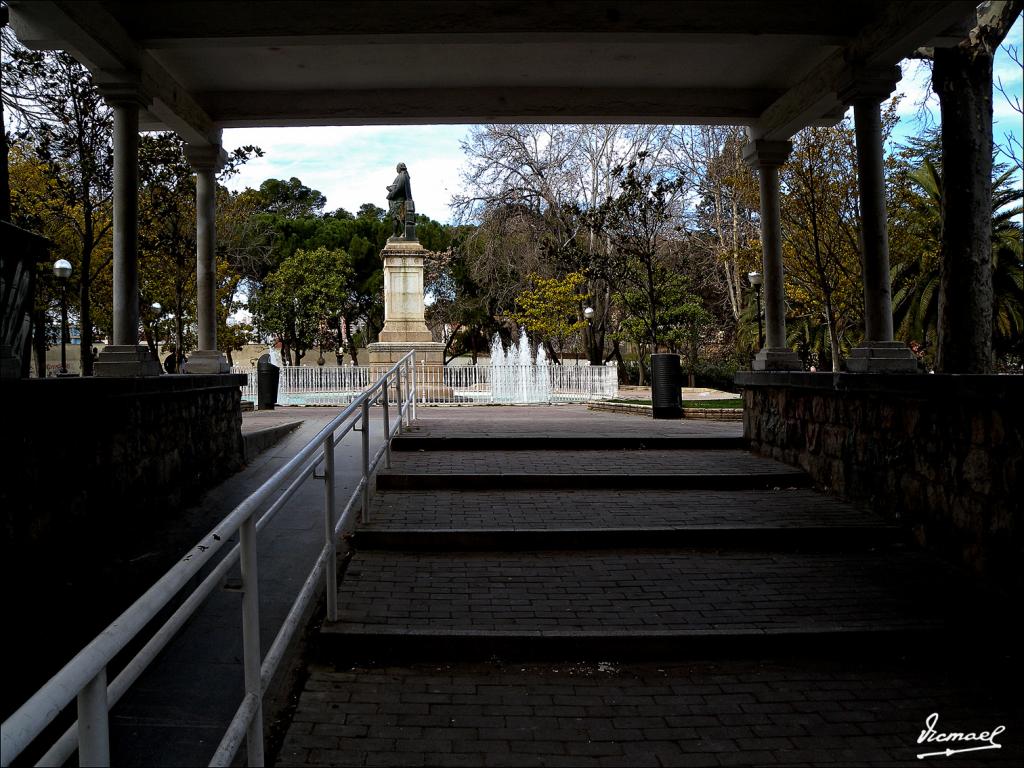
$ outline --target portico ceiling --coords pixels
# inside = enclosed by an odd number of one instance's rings
[[[740,2],[617,0],[354,2],[50,2],[10,0],[11,24],[23,44],[40,49],[65,48],[90,68],[100,86],[141,89],[150,105],[141,118],[143,130],[171,128],[193,142],[214,140],[220,128],[260,126],[514,122],[671,122],[748,124],[757,137],[782,140],[807,124],[834,122],[844,109],[835,91],[852,70],[890,68],[918,47],[959,40],[974,11],[974,0]]]

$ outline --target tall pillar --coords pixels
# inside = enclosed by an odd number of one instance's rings
[[[865,332],[863,343],[852,351],[847,361],[848,370],[856,372],[916,372],[918,368],[915,356],[903,343],[894,341],[883,159],[883,147],[880,103],[891,95],[900,77],[899,67],[893,67],[880,70],[855,72],[841,84],[839,95],[844,104],[852,103],[854,110],[861,220],[862,277],[864,286]]]
[[[760,216],[762,251],[762,264],[766,337],[765,346],[757,353],[752,364],[753,370],[767,371],[776,370],[801,370],[802,363],[794,351],[788,347],[786,336],[784,275],[782,257],[779,175],[778,170],[788,157],[793,145],[788,141],[770,141],[759,139],[746,144],[743,153],[744,160],[758,171],[760,191]]]
[[[113,313],[112,344],[105,347],[93,368],[97,377],[131,377],[161,375],[161,366],[152,356],[147,346],[139,344],[138,237],[138,140],[139,108],[149,103],[137,86],[101,86],[100,91],[113,109]]]
[[[228,373],[230,369],[224,355],[217,348],[216,330],[217,326],[216,301],[216,234],[215,225],[216,207],[215,203],[216,185],[215,174],[224,165],[225,155],[219,144],[206,145],[187,145],[185,152],[190,164],[196,172],[197,250],[197,301],[198,347],[189,357],[186,372],[196,374],[211,374]]]

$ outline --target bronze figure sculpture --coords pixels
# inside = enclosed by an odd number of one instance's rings
[[[398,174],[393,184],[387,186],[389,206],[389,214],[392,221],[393,229],[392,238],[414,239],[413,216],[415,208],[412,200],[410,177],[405,163],[398,163],[396,169]]]

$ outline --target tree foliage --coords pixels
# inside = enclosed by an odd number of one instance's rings
[[[12,205],[22,206],[11,215],[32,218],[44,236],[57,235],[57,241],[71,246],[62,256],[73,264],[72,280],[77,289],[77,307],[72,307],[81,328],[81,368],[88,376],[92,371],[93,310],[93,285],[110,263],[110,246],[112,175],[112,113],[97,91],[88,70],[64,52],[37,52],[24,49],[7,26],[2,29],[4,109],[15,125],[15,140],[42,164],[47,178],[45,197],[32,197],[30,188],[17,193],[12,190]]]
[[[853,128],[845,121],[835,128],[806,128],[794,137],[792,154],[781,170],[781,180],[787,192],[782,199],[783,258],[786,267],[787,293],[798,317],[806,317],[808,322],[822,326],[822,337],[812,334],[809,338],[821,339],[823,343],[812,350],[819,366],[830,363],[833,371],[841,370],[847,352],[863,333],[863,289],[861,283],[861,254],[856,152]]]
[[[276,179],[266,179],[255,192],[258,206],[267,213],[278,214],[286,218],[306,218],[321,215],[326,204],[326,197],[320,192],[303,185],[298,178],[292,177],[287,181]]]
[[[298,365],[307,351],[315,347],[330,347],[334,339],[331,329],[332,322],[337,323],[337,318],[353,314],[352,306],[357,300],[354,294],[352,284],[354,273],[349,255],[343,250],[321,246],[310,250],[299,249],[287,258],[266,278],[260,291],[252,297],[249,304],[257,328],[262,334],[280,337],[284,344],[288,363]]]
[[[608,239],[615,259],[614,271],[621,290],[619,295],[644,329],[643,335],[655,352],[664,335],[658,320],[658,314],[675,282],[679,242],[678,208],[680,204],[678,194],[684,183],[680,177],[663,176],[656,178],[652,171],[642,168],[641,159],[614,170],[620,187],[617,196],[607,198],[588,215],[588,221],[595,230]]]
[[[549,355],[556,363],[560,362],[565,346],[587,324],[581,318],[581,305],[586,296],[581,293],[587,280],[581,272],[573,272],[562,277],[546,278],[534,275],[531,288],[522,292],[517,298],[517,308],[509,314],[511,320],[526,329],[529,334],[546,345]]]

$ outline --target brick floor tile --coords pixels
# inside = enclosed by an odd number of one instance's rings
[[[994,663],[965,673],[968,661],[954,648],[940,663],[884,654],[863,660],[789,656],[757,662],[726,656],[688,663],[586,662],[568,659],[561,663],[428,663],[332,670],[314,665],[278,757],[279,765],[708,765],[919,765],[913,744],[927,714],[939,710],[950,723],[988,725],[1024,722],[1014,676]],[[814,632],[941,627],[951,617],[966,623],[973,597],[954,572],[924,554],[900,546],[845,551],[651,548],[540,551],[412,552],[360,549],[358,535],[339,598],[350,641],[406,634],[415,642],[480,642],[498,632],[540,644],[585,635],[638,639],[651,632],[703,631],[740,637],[745,632]],[[375,495],[372,530],[421,529],[532,531],[600,529],[633,531],[748,526],[765,529],[878,526],[877,517],[811,490],[783,487],[774,491],[581,489],[384,491]],[[434,477],[459,473],[677,473],[777,472],[785,467],[740,451],[655,448],[623,451],[565,451],[395,451],[392,474]],[[481,434],[578,435],[738,436],[741,425],[659,423],[568,408],[496,410],[493,423],[470,409],[425,412],[411,434],[452,439]],[[985,766],[1024,764],[1022,742],[1009,740]]]

